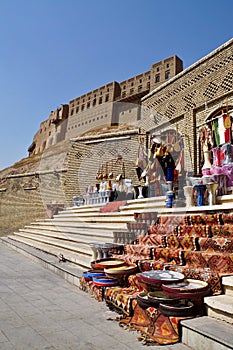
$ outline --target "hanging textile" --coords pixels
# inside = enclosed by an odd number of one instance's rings
[[[223,114],[223,121],[225,129],[224,134],[225,143],[227,143],[231,142],[231,117],[229,115],[225,114],[224,116]]]
[[[223,116],[221,115],[222,116],[218,117],[218,126],[219,136],[219,140],[220,144],[224,144],[225,142],[225,129]]]
[[[219,146],[220,144],[219,128],[218,127],[218,119],[215,119],[213,122],[212,129],[214,132],[215,139],[216,143],[216,146]]]

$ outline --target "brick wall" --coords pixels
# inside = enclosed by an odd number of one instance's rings
[[[94,137],[80,138],[77,139],[72,142],[70,147],[67,167],[66,182],[65,188],[67,201],[72,204],[73,196],[85,194],[86,188],[90,185],[94,185],[100,181],[95,180],[99,170],[108,172],[112,170],[114,174],[114,178],[122,172],[122,167],[124,164],[125,177],[133,180],[134,186],[140,183],[136,175],[135,165],[138,149],[139,135],[138,131],[127,131],[111,134],[111,138],[104,135],[95,135]],[[122,161],[116,164],[116,161],[118,155],[122,155]]]

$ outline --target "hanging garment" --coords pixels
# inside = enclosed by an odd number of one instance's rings
[[[141,168],[143,169],[145,168],[147,164],[146,157],[146,153],[144,147],[145,146],[140,143],[139,145],[138,152],[138,156],[136,162],[136,166]]]
[[[223,121],[225,129],[224,135],[225,141],[225,143],[231,142],[231,117],[226,114],[224,115],[223,116]]]
[[[221,117],[218,117],[218,126],[219,134],[220,144],[224,144],[225,142],[225,130],[227,129],[225,129],[223,116],[219,116]]]
[[[216,144],[216,146],[219,146],[220,144],[220,139],[218,125],[218,119],[215,119],[213,122],[212,128],[213,128],[215,138]]]

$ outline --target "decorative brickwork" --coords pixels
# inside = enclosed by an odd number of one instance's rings
[[[179,131],[184,135],[186,158],[187,161],[187,152],[191,152],[192,166],[194,171],[198,171],[197,167],[198,163],[197,140],[197,130],[198,126],[204,123],[208,116],[220,107],[226,107],[226,98],[227,96],[229,105],[233,105],[233,49],[233,40],[231,40],[170,80],[143,98],[142,103],[142,107],[141,126],[147,131],[152,130],[157,127],[157,131],[163,128],[162,124],[156,125],[153,118],[148,118],[148,114],[153,116],[153,113],[162,116],[160,119],[164,124],[169,123],[173,124],[175,119],[179,118],[184,122],[179,124]]]

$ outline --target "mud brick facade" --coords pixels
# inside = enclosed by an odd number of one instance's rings
[[[67,168],[65,191],[69,203],[72,203],[72,198],[76,195],[84,195],[89,184],[90,185],[94,185],[99,182],[96,178],[99,171],[108,173],[111,171],[113,174],[113,181],[119,174],[124,173],[124,177],[127,179],[132,179],[134,184],[140,184],[135,171],[135,160],[137,156],[139,133],[139,129],[122,131],[116,130],[108,134],[101,134],[93,136],[83,137],[71,140],[71,145],[69,153]],[[120,155],[122,159],[117,162],[118,155]]]
[[[34,137],[32,143],[28,149],[29,155],[30,156],[40,153],[42,153],[45,149],[64,140],[66,135],[68,116],[69,107],[66,103],[66,105],[62,105],[54,111],[51,111],[48,119],[44,121],[40,124],[40,128]]]

